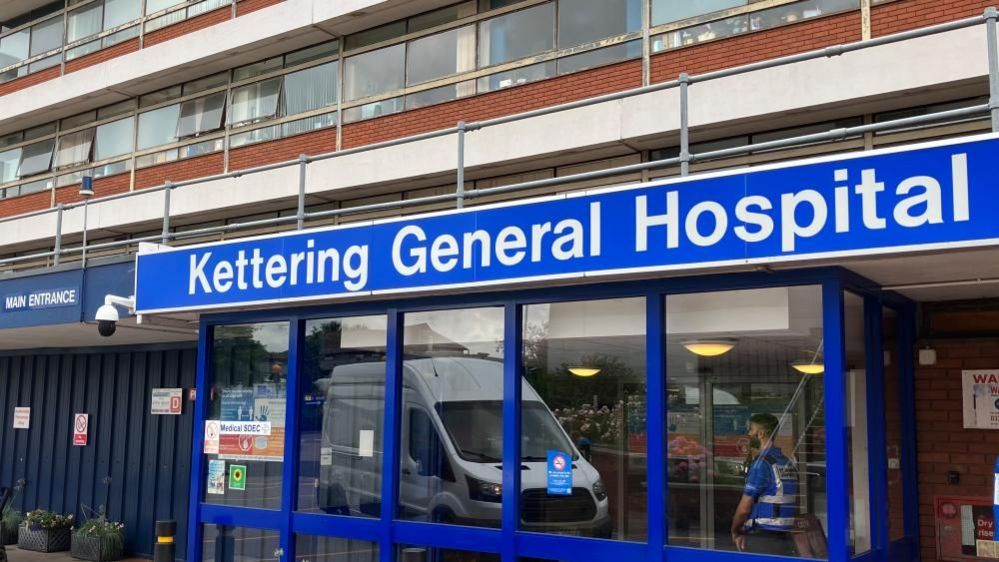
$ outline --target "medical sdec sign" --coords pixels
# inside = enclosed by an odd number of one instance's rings
[[[999,243],[999,138],[992,135],[670,180],[653,184],[602,190],[421,216],[140,254],[137,259],[137,310],[144,313],[415,290],[650,271],[758,263]]]

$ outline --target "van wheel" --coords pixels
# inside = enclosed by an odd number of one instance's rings
[[[444,524],[454,524],[456,521],[456,517],[450,509],[444,508],[438,508],[432,514],[432,522]]]

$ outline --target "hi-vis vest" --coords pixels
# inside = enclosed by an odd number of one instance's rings
[[[754,529],[774,531],[792,531],[798,514],[797,498],[799,482],[797,470],[792,462],[781,454],[778,459],[779,451],[770,448],[754,462],[759,463],[765,463],[771,472],[771,482],[757,499],[746,525],[748,529]]]

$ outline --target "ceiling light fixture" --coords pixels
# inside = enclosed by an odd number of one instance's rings
[[[715,357],[723,355],[729,352],[735,347],[735,342],[728,340],[699,340],[683,342],[683,347],[693,354],[703,357]]]
[[[574,367],[569,367],[569,372],[577,376],[586,378],[594,376],[600,373],[600,368]]]

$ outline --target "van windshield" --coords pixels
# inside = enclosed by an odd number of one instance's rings
[[[502,461],[502,401],[461,401],[438,403],[436,408],[450,437],[462,459],[472,462],[489,463],[498,463]],[[524,401],[523,406],[522,427],[522,460],[530,462],[546,462],[548,450],[571,452],[574,460],[578,457],[551,413],[543,403],[535,401]]]

